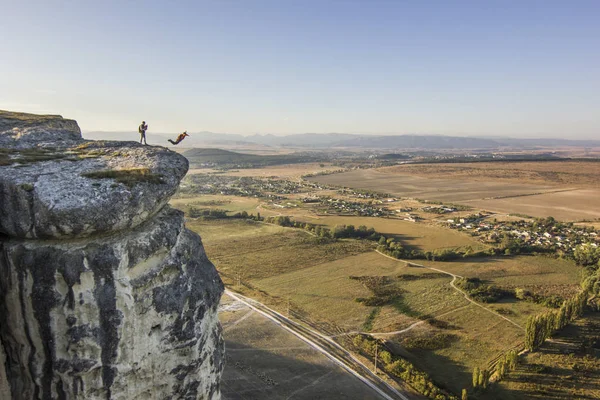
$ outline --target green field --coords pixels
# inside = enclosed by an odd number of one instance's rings
[[[403,334],[383,336],[402,346],[401,352],[435,379],[457,392],[469,384],[474,366],[485,367],[499,354],[523,342],[523,331],[496,315],[466,301],[463,295],[449,285],[451,277],[418,278],[432,274],[432,270],[411,266],[382,256],[375,252],[371,252],[340,259],[308,268],[253,281],[257,288],[280,298],[290,298],[293,307],[319,321],[326,321],[343,331],[363,331],[365,322],[375,307],[369,307],[355,301],[356,297],[369,297],[370,291],[357,281],[349,279],[350,275],[387,276],[393,278],[401,276],[412,276],[410,281],[396,281],[396,285],[402,290],[402,297],[393,304],[383,306],[372,322],[371,332],[390,332],[405,329],[426,317],[428,321]],[[516,302],[509,304],[502,303],[486,305],[493,310],[510,310],[509,318],[523,325],[528,316],[542,311],[544,307],[533,303]],[[407,348],[412,339],[439,337],[435,335],[449,337],[450,345],[440,348]]]
[[[363,225],[374,228],[377,232],[381,233],[387,237],[394,237],[400,240],[404,244],[409,247],[424,251],[429,251],[437,249],[462,247],[471,246],[474,250],[485,249],[487,246],[473,238],[463,233],[438,226],[424,223],[416,223],[397,219],[370,217],[348,216],[318,216],[318,218],[304,216],[299,212],[293,216],[296,220],[325,225],[331,227],[338,225],[353,225],[356,227]]]
[[[201,235],[208,256],[222,274],[232,277],[239,274],[242,280],[252,282],[256,279],[264,278],[311,267],[315,265],[371,250],[373,245],[368,242],[348,241],[326,242],[303,231],[285,228],[247,220],[217,220],[215,221],[196,221],[188,222],[187,226]]]
[[[430,272],[422,268],[406,267],[404,263],[389,259],[374,252],[369,252],[315,265],[315,266],[255,281],[255,286],[269,293],[281,297],[289,296],[293,305],[317,320],[329,322],[346,331],[363,330],[365,321],[374,308],[357,302],[357,298],[368,297],[373,293],[357,280],[350,279],[350,276],[386,276],[394,280],[398,275],[409,274],[416,276]],[[386,332],[403,329],[424,317],[438,315],[466,304],[466,301],[449,286],[449,276],[437,279],[425,279],[406,282],[394,282],[401,295],[390,304],[383,306],[378,316],[374,319],[371,331]]]
[[[219,195],[201,195],[181,196],[181,195],[170,200],[169,204],[186,212],[192,207],[203,209],[221,209],[229,211],[231,213],[246,211],[247,213],[256,215],[256,213],[262,211],[257,208],[261,202],[259,199],[248,197],[227,196]]]
[[[478,259],[469,259],[469,261],[435,262],[425,262],[426,265],[444,269],[449,272],[466,277],[478,278],[498,286],[509,288],[523,288],[542,295],[553,295],[566,296],[574,294],[579,288],[582,268],[577,266],[571,261],[540,256],[516,256],[512,257],[490,257]]]
[[[443,329],[422,325],[412,331],[393,337],[394,342],[400,344],[403,353],[418,367],[428,372],[433,379],[456,393],[460,393],[463,388],[471,387],[471,374],[474,367],[485,368],[499,354],[522,342],[523,338],[523,331],[475,305],[471,305],[436,319],[446,324]],[[421,338],[423,342],[432,344],[430,347],[405,349],[416,338]],[[435,338],[448,336],[447,345],[439,345],[440,341]]]
[[[449,262],[434,262],[415,260],[413,264],[389,258],[373,251],[374,244],[368,241],[319,239],[302,230],[237,219],[214,220],[188,219],[187,226],[202,235],[206,252],[221,274],[225,283],[283,312],[311,323],[326,333],[336,337],[353,332],[364,332],[389,340],[389,345],[431,376],[438,384],[456,393],[470,386],[472,368],[486,368],[501,354],[523,343],[524,326],[528,317],[547,310],[543,305],[508,297],[496,303],[475,305],[465,299],[464,294],[451,286],[452,277],[414,264],[420,264],[469,278],[480,278],[486,283],[507,289],[522,288],[538,294],[566,296],[578,290],[581,269],[568,261],[539,256],[506,256]],[[381,218],[320,216],[318,220],[311,219],[306,221],[332,226],[344,224],[373,226],[378,230],[425,251],[448,247],[482,246],[466,235],[442,227]],[[209,206],[235,211],[256,209],[257,200],[220,197],[208,198],[204,196],[196,200],[199,207]],[[293,218],[302,220],[302,210]]]
[[[254,222],[255,221],[234,219],[228,220],[208,220],[208,221],[188,219],[186,223],[187,228],[191,229],[201,235],[202,240],[205,247],[221,244],[225,244],[229,241],[248,240],[252,240],[252,238],[260,238],[266,236],[272,236],[290,232],[289,229],[279,226]],[[213,254],[216,256],[227,254],[225,253]]]

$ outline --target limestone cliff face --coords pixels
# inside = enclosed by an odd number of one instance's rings
[[[162,148],[141,146],[135,143],[91,142],[82,140],[76,123],[53,116],[45,122],[44,116],[0,113],[0,234],[0,323],[0,399],[8,393],[15,399],[219,399],[224,347],[217,315],[217,309],[223,287],[214,267],[206,257],[200,237],[185,228],[182,214],[165,205],[189,167],[185,158]]]

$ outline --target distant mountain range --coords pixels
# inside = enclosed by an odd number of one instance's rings
[[[415,149],[435,150],[454,149],[475,149],[488,150],[506,148],[526,149],[544,147],[600,147],[600,140],[540,139],[522,139],[503,137],[486,138],[433,135],[371,135],[332,133],[322,134],[310,133],[279,136],[270,134],[264,135],[252,135],[246,136],[238,134],[215,133],[203,131],[193,133],[182,143],[182,147],[196,147],[238,145],[257,145],[277,147],[295,147],[315,149],[333,148],[364,149],[392,149],[396,150]],[[138,132],[84,132],[83,137],[98,140],[139,140]],[[168,138],[174,139],[178,134],[148,132],[147,136],[149,144],[166,144]]]

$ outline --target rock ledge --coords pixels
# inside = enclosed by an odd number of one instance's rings
[[[21,116],[8,118],[0,111],[0,397],[18,399],[219,399],[224,347],[216,310],[224,287],[213,265],[207,258],[199,236],[185,228],[183,214],[166,205],[188,168],[187,159],[160,147],[143,146],[127,142],[91,142],[82,140],[76,123],[57,116]]]

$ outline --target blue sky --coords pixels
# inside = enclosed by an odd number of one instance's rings
[[[310,132],[381,133],[389,134],[422,133],[486,136],[600,138],[600,1],[312,1],[306,0],[170,1],[28,1],[0,0],[3,17],[0,26],[0,109],[61,114],[78,120],[83,130],[134,130],[143,118],[149,122],[150,130],[165,132],[210,130],[215,132],[284,134]]]

